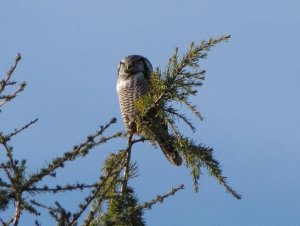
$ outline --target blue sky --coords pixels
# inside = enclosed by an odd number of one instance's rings
[[[206,119],[202,122],[195,121],[198,131],[192,135],[187,129],[186,134],[215,149],[215,156],[221,163],[231,185],[243,195],[241,202],[232,198],[205,172],[200,181],[199,194],[192,191],[192,181],[187,170],[170,166],[161,152],[145,144],[137,146],[132,155],[139,165],[141,175],[132,181],[142,201],[146,201],[182,182],[187,188],[145,214],[148,225],[193,226],[203,225],[207,226],[228,225],[232,226],[271,225],[300,225],[300,187],[300,108],[299,104],[300,90],[300,26],[299,1],[294,0],[238,1],[191,1],[119,1],[65,1],[32,1],[0,1],[0,71],[3,75],[11,65],[17,52],[21,53],[23,58],[16,72],[15,79],[29,82],[26,91],[13,102],[4,108],[0,120],[1,130],[9,131],[35,118],[39,118],[38,124],[16,137],[13,143],[17,157],[28,159],[32,171],[44,165],[46,161],[62,153],[81,141],[112,117],[118,117],[119,123],[110,129],[111,133],[123,129],[115,87],[116,81],[117,64],[122,57],[129,54],[140,54],[146,56],[154,66],[164,67],[177,45],[183,53],[192,41],[196,42],[223,34],[232,34],[230,41],[216,46],[201,64],[207,71],[206,80],[197,97],[192,99]],[[93,181],[97,176],[103,160],[109,153],[123,147],[125,143],[108,144],[93,151],[90,156],[75,163],[68,164],[66,168],[58,173],[57,181]],[[81,195],[69,195],[41,197],[41,201],[63,199],[70,207],[75,206]],[[21,225],[27,225],[34,220],[25,215]],[[43,215],[43,225],[51,225],[49,216]]]

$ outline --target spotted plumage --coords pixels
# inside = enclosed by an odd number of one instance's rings
[[[135,101],[139,98],[147,93],[149,89],[149,82],[151,74],[153,70],[152,66],[148,59],[142,56],[138,55],[130,55],[123,58],[120,62],[118,70],[117,91],[119,98],[120,106],[123,120],[128,132],[131,133],[136,133],[136,127],[135,122],[136,114]],[[172,142],[171,136],[169,135],[167,126],[158,119],[157,118],[153,118],[157,123],[161,124],[160,130],[156,132],[155,136],[155,140],[158,144],[167,158],[172,164],[177,165],[181,165],[181,158],[178,152],[174,148]]]

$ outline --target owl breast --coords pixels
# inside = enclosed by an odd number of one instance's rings
[[[135,132],[136,128],[135,127],[134,121],[137,113],[137,111],[135,107],[135,101],[148,92],[149,86],[148,81],[145,77],[143,73],[144,72],[140,72],[132,75],[125,74],[119,76],[117,83],[117,90],[119,98],[120,105],[122,117],[126,127],[129,132]]]

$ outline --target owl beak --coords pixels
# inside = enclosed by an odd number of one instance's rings
[[[125,64],[125,73],[128,73],[129,72],[128,68],[128,64]]]
[[[130,70],[127,63],[125,66],[125,71],[126,73],[130,73]]]

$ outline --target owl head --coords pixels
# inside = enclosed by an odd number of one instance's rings
[[[138,55],[131,55],[124,57],[120,62],[118,69],[118,74],[121,75],[133,75],[142,72],[145,76],[149,78],[153,70],[152,66],[149,60],[146,58],[142,56]]]

